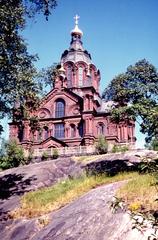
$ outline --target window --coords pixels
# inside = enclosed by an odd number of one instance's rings
[[[38,130],[37,135],[37,140],[38,142],[42,141],[42,131],[40,130]]]
[[[47,139],[49,136],[49,132],[48,127],[44,127],[44,139]]]
[[[88,110],[92,110],[89,108],[91,107],[90,100],[91,102],[90,97],[88,94],[87,98],[88,106]]]
[[[65,116],[65,102],[61,99],[59,100],[57,100],[56,103],[55,112],[55,116],[56,118],[60,118]]]
[[[92,81],[93,79],[93,70],[91,68],[90,75]]]
[[[72,68],[73,67],[69,66],[67,68],[67,86],[70,87],[72,86]]]
[[[78,126],[79,132],[79,136],[82,137],[83,137],[84,131],[84,121],[81,121]]]
[[[75,125],[72,124],[71,127],[71,138],[77,137],[76,136],[76,130]]]
[[[83,67],[79,67],[78,72],[79,86],[82,86],[83,84]]]
[[[62,123],[57,123],[56,125],[55,123],[55,128],[54,137],[57,138],[64,138],[65,136],[64,124]]]
[[[18,137],[20,142],[22,142],[24,139],[24,126],[19,125],[18,132]]]
[[[97,128],[98,132],[98,135],[104,135],[104,124],[103,123],[99,123],[98,126],[98,130]]]

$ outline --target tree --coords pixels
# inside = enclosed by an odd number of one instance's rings
[[[158,139],[154,138],[153,138],[150,143],[146,144],[145,147],[150,150],[153,150],[158,151]]]
[[[108,149],[108,145],[107,141],[103,135],[100,135],[98,139],[98,142],[96,144],[96,150],[98,154],[103,154],[107,153]]]
[[[45,16],[47,21],[50,14],[51,14],[51,10],[53,10],[57,5],[57,1],[55,0],[21,0],[22,3],[25,9],[26,14],[30,17],[32,17],[37,13],[43,13]]]
[[[14,167],[18,167],[21,164],[26,164],[27,162],[24,156],[24,152],[22,147],[17,144],[16,140],[11,140],[7,142],[6,141],[3,147],[3,152],[0,156],[0,168],[5,169]]]
[[[114,101],[112,112],[112,119],[116,121],[127,119],[137,120],[140,119],[139,123],[141,128],[141,132],[147,134],[146,141],[150,142],[153,138],[158,137],[158,73],[156,68],[146,60],[144,59],[139,61],[133,66],[129,66],[126,72],[115,77],[104,91],[103,96],[104,99]]]
[[[54,89],[54,82],[56,78],[59,73],[59,70],[61,66],[59,63],[55,63],[49,67],[44,69],[44,68],[38,73],[38,77],[37,77],[39,85],[40,86],[42,90],[41,92],[41,96],[46,95],[53,87]]]
[[[51,10],[56,7],[56,0],[2,0],[0,2],[0,22],[1,20],[0,29],[0,120],[6,115],[12,116],[14,115],[20,118],[24,117],[25,108],[32,108],[36,106],[38,98],[37,97],[39,90],[38,84],[35,82],[37,72],[34,66],[34,62],[38,59],[36,55],[30,55],[27,50],[27,46],[24,40],[21,35],[22,30],[26,27],[26,18],[35,16],[36,13],[43,13],[46,17],[47,20]],[[0,131],[2,131],[2,127],[0,124]],[[18,114],[13,114],[18,112]]]

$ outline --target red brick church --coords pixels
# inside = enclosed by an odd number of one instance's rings
[[[61,68],[59,69],[59,73],[54,83],[54,87],[41,101],[40,107],[33,115],[38,116],[40,127],[40,131],[35,131],[33,138],[32,137],[28,120],[24,120],[23,138],[19,140],[26,149],[31,143],[34,149],[44,149],[58,147],[58,148],[63,147],[93,145],[101,134],[105,137],[110,144],[117,144],[121,143],[134,144],[135,140],[134,134],[135,130],[135,126],[134,122],[129,123],[123,122],[119,124],[116,124],[110,121],[109,110],[112,102],[105,102],[101,97],[99,92],[100,78],[100,72],[94,64],[93,64],[90,53],[84,49],[81,38],[83,34],[78,25],[78,15],[75,18],[75,27],[71,32],[71,40],[69,49],[64,51],[61,57]],[[10,123],[10,138],[18,138],[18,125],[15,123]]]

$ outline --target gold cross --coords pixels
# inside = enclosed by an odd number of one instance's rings
[[[78,20],[80,17],[76,14],[75,18],[74,16],[75,21],[75,25],[78,25]]]

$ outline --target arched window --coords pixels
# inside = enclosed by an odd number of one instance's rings
[[[105,133],[104,124],[103,123],[99,123],[97,127],[98,136],[99,135],[104,135]]]
[[[67,85],[68,87],[72,87],[72,66],[68,66],[67,69]]]
[[[71,127],[71,138],[77,137],[76,136],[76,128],[74,124],[73,124],[69,127]]]
[[[40,130],[42,129],[38,130],[37,135],[37,140],[38,142],[42,141],[42,130]]]
[[[64,100],[60,99],[56,101],[55,112],[55,116],[56,118],[60,118],[65,116],[65,104]]]
[[[83,137],[84,133],[84,126],[85,128],[84,124],[85,125],[84,121],[81,120],[79,124],[78,123],[79,136],[82,137]]]
[[[79,86],[83,86],[83,67],[80,66],[78,69],[78,76],[79,82]]]
[[[91,68],[90,75],[92,81],[93,79],[93,70]]]
[[[24,126],[20,125],[19,124],[18,133],[18,138],[21,143],[24,139]]]
[[[44,139],[47,139],[49,136],[49,132],[48,127],[44,127]]]
[[[55,126],[54,137],[57,138],[64,138],[65,137],[65,133],[64,124],[62,123],[58,123],[53,126]]]
[[[91,101],[90,98],[91,98],[88,94],[87,97],[87,106],[89,111],[91,106],[90,101]]]

